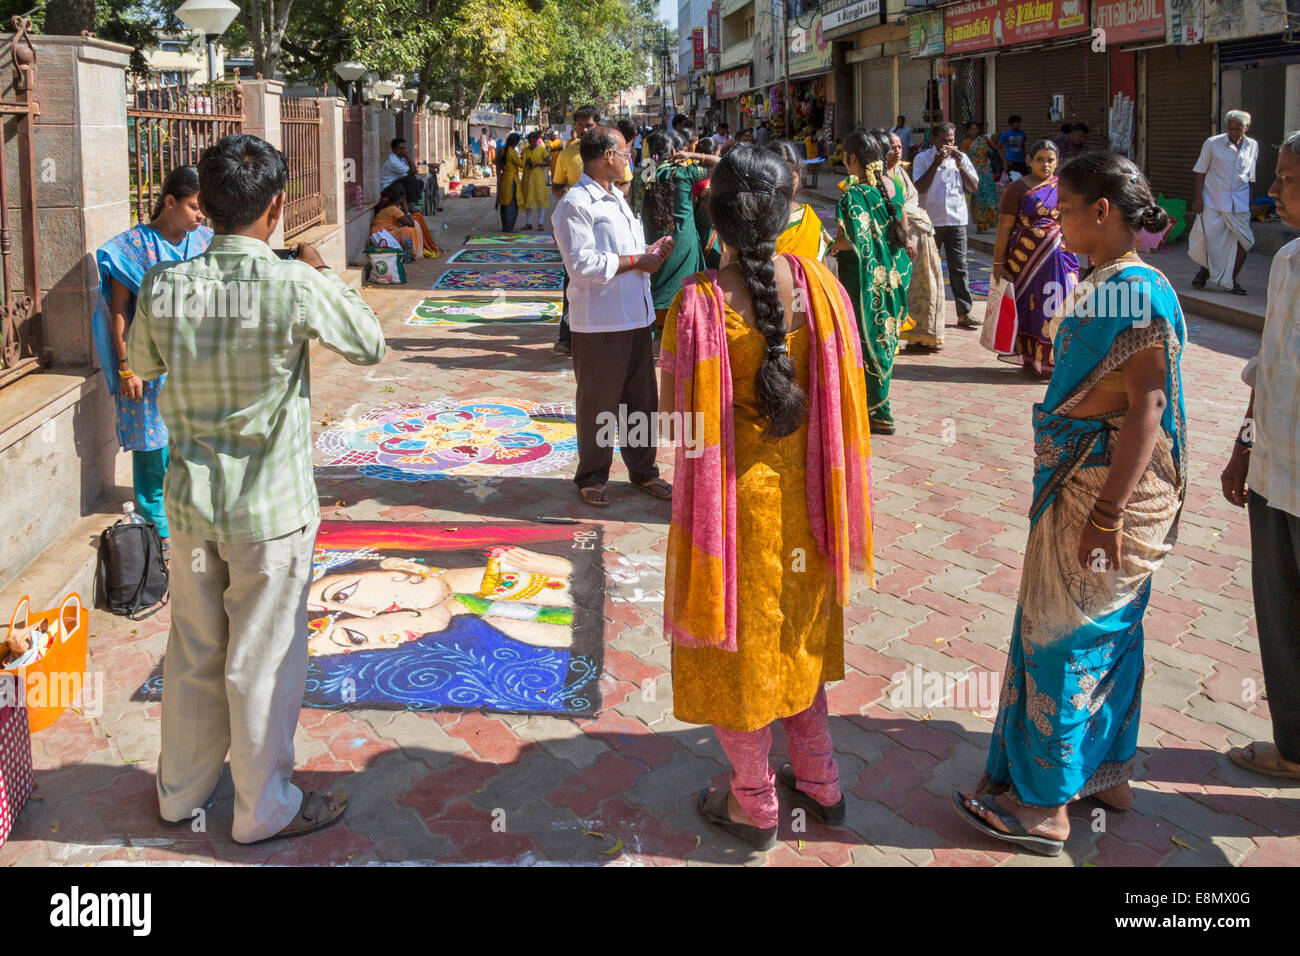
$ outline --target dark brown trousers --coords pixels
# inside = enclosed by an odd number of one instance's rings
[[[621,455],[633,482],[643,483],[657,477],[657,429],[653,423],[658,401],[652,342],[652,326],[634,330],[588,333],[572,331],[572,358],[576,383],[576,424],[579,455],[575,483],[580,489],[608,482],[613,456],[612,442],[599,440],[611,435],[610,420],[636,421],[639,416],[645,416],[650,422],[632,433],[638,440],[634,447],[626,444],[628,435],[619,433]]]

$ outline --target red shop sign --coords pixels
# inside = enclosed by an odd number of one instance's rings
[[[1141,40],[1164,39],[1166,30],[1164,0],[1093,0],[1092,28],[1104,30],[1104,39],[1107,44],[1123,43]]]
[[[1001,26],[996,20],[994,26],[995,37],[1001,43],[1012,44],[1056,38],[1089,30],[1086,0],[1001,0]]]
[[[733,98],[748,90],[751,85],[751,66],[746,66],[741,68],[717,75],[715,86],[715,96],[719,99]]]
[[[994,38],[994,22],[999,13],[1000,0],[972,0],[944,9],[944,50],[948,55],[994,48],[1001,42],[1001,38]]]

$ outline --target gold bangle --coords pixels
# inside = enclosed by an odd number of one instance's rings
[[[1094,520],[1090,513],[1089,518],[1090,523],[1097,529],[1105,533],[1113,533],[1122,530],[1123,525],[1121,524],[1113,528],[1107,528],[1100,525]]]
[[[118,373],[119,380],[129,379],[137,376],[129,367],[125,369],[119,368]]]

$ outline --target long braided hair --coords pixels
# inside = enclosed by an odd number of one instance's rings
[[[777,291],[775,268],[776,240],[788,222],[793,194],[793,177],[787,165],[775,153],[743,143],[728,150],[714,169],[710,179],[709,215],[721,239],[733,251],[745,286],[753,300],[755,328],[766,338],[767,352],[754,378],[758,409],[767,421],[764,436],[773,439],[790,435],[803,425],[807,415],[807,398],[795,378],[795,368],[786,348],[788,329],[784,309]]]
[[[903,249],[907,244],[907,237],[897,208],[885,192],[883,181],[884,177],[883,162],[886,150],[882,149],[882,141],[872,133],[860,130],[847,137],[844,146],[845,155],[854,157],[866,173],[866,184],[878,190],[884,202],[889,220],[885,231],[888,238],[896,249]]]
[[[647,222],[655,237],[672,235],[675,231],[674,210],[677,186],[673,175],[659,176],[658,165],[668,161],[680,145],[680,138],[672,131],[659,129],[651,133],[647,139],[647,151],[657,170],[652,179],[646,184],[643,202]]]

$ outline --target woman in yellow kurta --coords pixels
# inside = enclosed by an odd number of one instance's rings
[[[843,612],[853,580],[869,573],[871,552],[869,435],[860,347],[848,296],[818,260],[777,254],[775,241],[787,222],[793,191],[791,174],[783,162],[767,150],[741,144],[727,151],[711,176],[710,213],[736,264],[690,277],[669,310],[661,352],[661,408],[694,425],[677,447],[665,585],[665,635],[671,638],[674,713],[682,721],[712,724],[733,768],[730,791],[701,792],[697,808],[707,821],[762,849],[775,843],[778,806],[775,790],[777,778],[805,810],[832,826],[843,823],[844,808],[828,727],[825,681],[843,679]],[[771,722],[780,719],[787,731],[790,759],[774,778],[768,763]]]
[[[776,245],[777,252],[821,260],[825,257],[832,240],[811,205],[797,201],[802,163],[797,148],[792,141],[781,140],[769,148],[778,155],[791,171],[794,182],[794,197],[787,225],[778,238]]]
[[[520,185],[522,174],[522,161],[516,147],[520,139],[519,134],[512,132],[507,138],[497,158],[498,183],[497,188],[497,204],[500,212],[502,231],[513,232],[517,220],[520,195]]]
[[[529,133],[526,143],[521,147],[520,154],[523,165],[521,206],[525,215],[524,231],[532,230],[535,218],[537,230],[543,230],[545,226],[545,215],[548,205],[547,170],[550,159],[549,152],[539,132]]]

